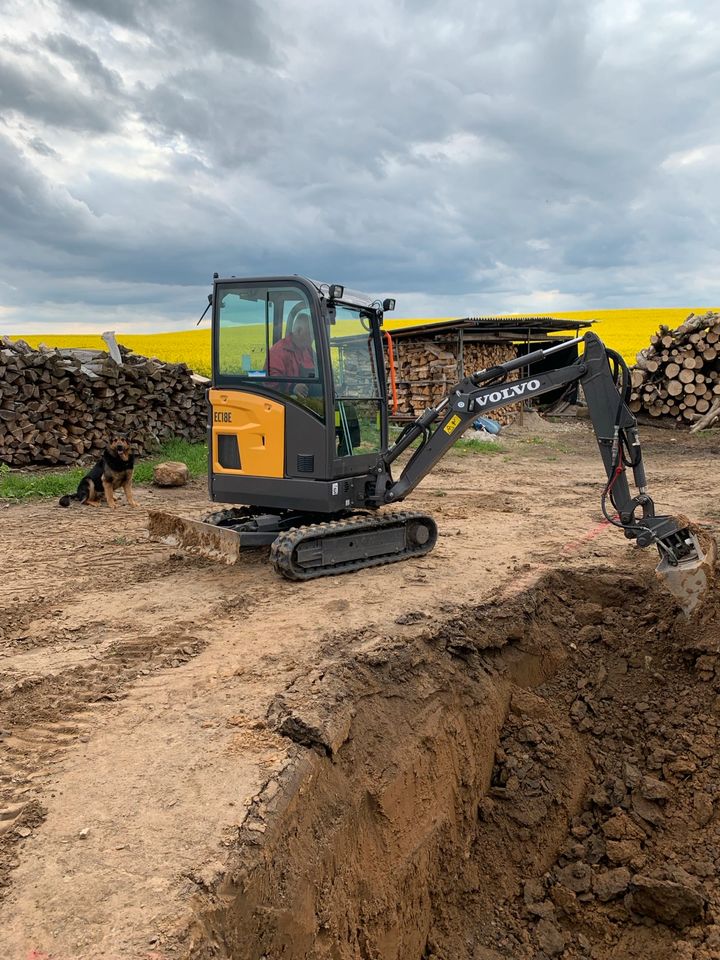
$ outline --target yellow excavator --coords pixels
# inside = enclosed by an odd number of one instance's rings
[[[716,546],[683,518],[657,515],[647,487],[636,421],[628,406],[630,379],[625,361],[591,333],[467,375],[435,406],[427,409],[390,443],[383,317],[395,305],[393,300],[379,301],[336,284],[321,283],[302,277],[221,278],[215,273],[208,308],[212,308],[212,384],[208,392],[209,488],[211,501],[234,505],[197,521],[157,512],[149,516],[151,538],[232,563],[243,547],[269,545],[271,563],[285,578],[303,580],[345,573],[427,554],[437,541],[437,527],[431,516],[416,511],[383,509],[403,502],[477,417],[509,404],[531,399],[570,384],[581,384],[607,476],[600,502],[605,518],[641,547],[655,546],[660,556],[658,572],[690,613],[708,588],[715,560]],[[584,348],[570,364],[533,373],[532,366],[575,343]],[[392,466],[415,443],[416,447],[396,478]],[[627,471],[631,471],[638,494],[631,495]]]

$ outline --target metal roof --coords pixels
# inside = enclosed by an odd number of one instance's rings
[[[594,321],[571,320],[547,317],[470,317],[403,327],[396,327],[390,330],[393,339],[458,332],[515,340],[544,338],[552,333],[573,332],[592,326]]]

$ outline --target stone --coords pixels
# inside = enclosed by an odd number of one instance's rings
[[[573,720],[578,721],[582,720],[587,714],[587,704],[581,699],[576,699],[572,705],[570,711],[570,715]]]
[[[541,902],[528,903],[526,906],[526,910],[529,915],[542,919],[551,920],[555,918],[555,908],[553,903],[549,900],[545,900]]]
[[[582,626],[593,624],[593,625],[602,624],[604,617],[604,611],[602,606],[596,603],[587,601],[589,602],[584,602],[576,603],[573,611],[578,622]]]
[[[653,777],[645,776],[641,780],[639,791],[642,797],[647,800],[664,802],[671,798],[672,792],[670,785]]]
[[[592,880],[592,871],[589,865],[582,862],[570,864],[563,868],[556,868],[556,875],[559,881],[570,890],[577,894],[588,892],[591,888]]]
[[[712,799],[705,793],[699,791],[694,794],[693,801],[693,817],[696,823],[701,827],[707,825],[714,815],[714,808]]]
[[[177,487],[186,485],[190,478],[190,473],[186,463],[171,461],[167,461],[156,465],[153,470],[153,481],[155,485],[163,487]]]
[[[634,812],[641,818],[654,826],[659,827],[663,825],[665,820],[662,810],[656,802],[645,799],[639,791],[634,791],[632,795],[632,807]]]
[[[697,766],[694,762],[686,759],[678,759],[671,762],[667,765],[669,772],[677,776],[684,777],[696,772]]]
[[[562,954],[565,948],[565,936],[557,925],[548,920],[541,920],[537,928],[537,937],[540,948],[550,957]]]
[[[600,641],[602,638],[602,631],[600,627],[595,625],[588,625],[583,627],[578,631],[577,640],[581,643],[592,643]]]
[[[576,894],[562,884],[558,883],[552,889],[551,893],[552,899],[558,912],[561,916],[565,916],[571,919],[576,919],[579,914],[579,909]]]
[[[608,840],[606,843],[606,856],[611,863],[624,865],[630,863],[641,855],[641,850],[640,845],[637,841],[631,840]]]
[[[523,897],[526,904],[541,902],[545,897],[545,888],[543,882],[538,879],[533,878],[525,881],[523,888]]]
[[[621,840],[628,839],[643,840],[645,836],[644,832],[635,824],[630,820],[626,814],[621,813],[602,823],[602,830],[606,838],[610,840]]]
[[[625,762],[623,765],[623,777],[627,786],[632,789],[638,786],[642,779],[642,775],[639,769],[631,763]]]
[[[631,881],[630,890],[625,899],[625,905],[632,915],[650,918],[677,929],[682,929],[703,920],[706,908],[706,900],[699,892],[687,885],[671,881],[636,875]]]
[[[626,892],[630,883],[631,877],[630,871],[625,867],[621,867],[596,874],[593,878],[593,890],[598,899],[603,902],[607,902],[618,897]]]

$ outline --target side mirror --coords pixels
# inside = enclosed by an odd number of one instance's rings
[[[213,301],[213,296],[212,294],[208,294],[208,304],[211,305],[212,305]]]

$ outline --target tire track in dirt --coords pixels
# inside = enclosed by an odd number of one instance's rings
[[[81,665],[42,677],[27,677],[17,680],[6,674],[0,674],[0,899],[17,859],[15,847],[27,839],[44,818],[43,794],[69,749],[89,734],[97,724],[102,706],[125,698],[127,688],[139,677],[187,663],[207,646],[207,641],[175,629],[153,636],[137,636],[111,641],[100,661]]]

